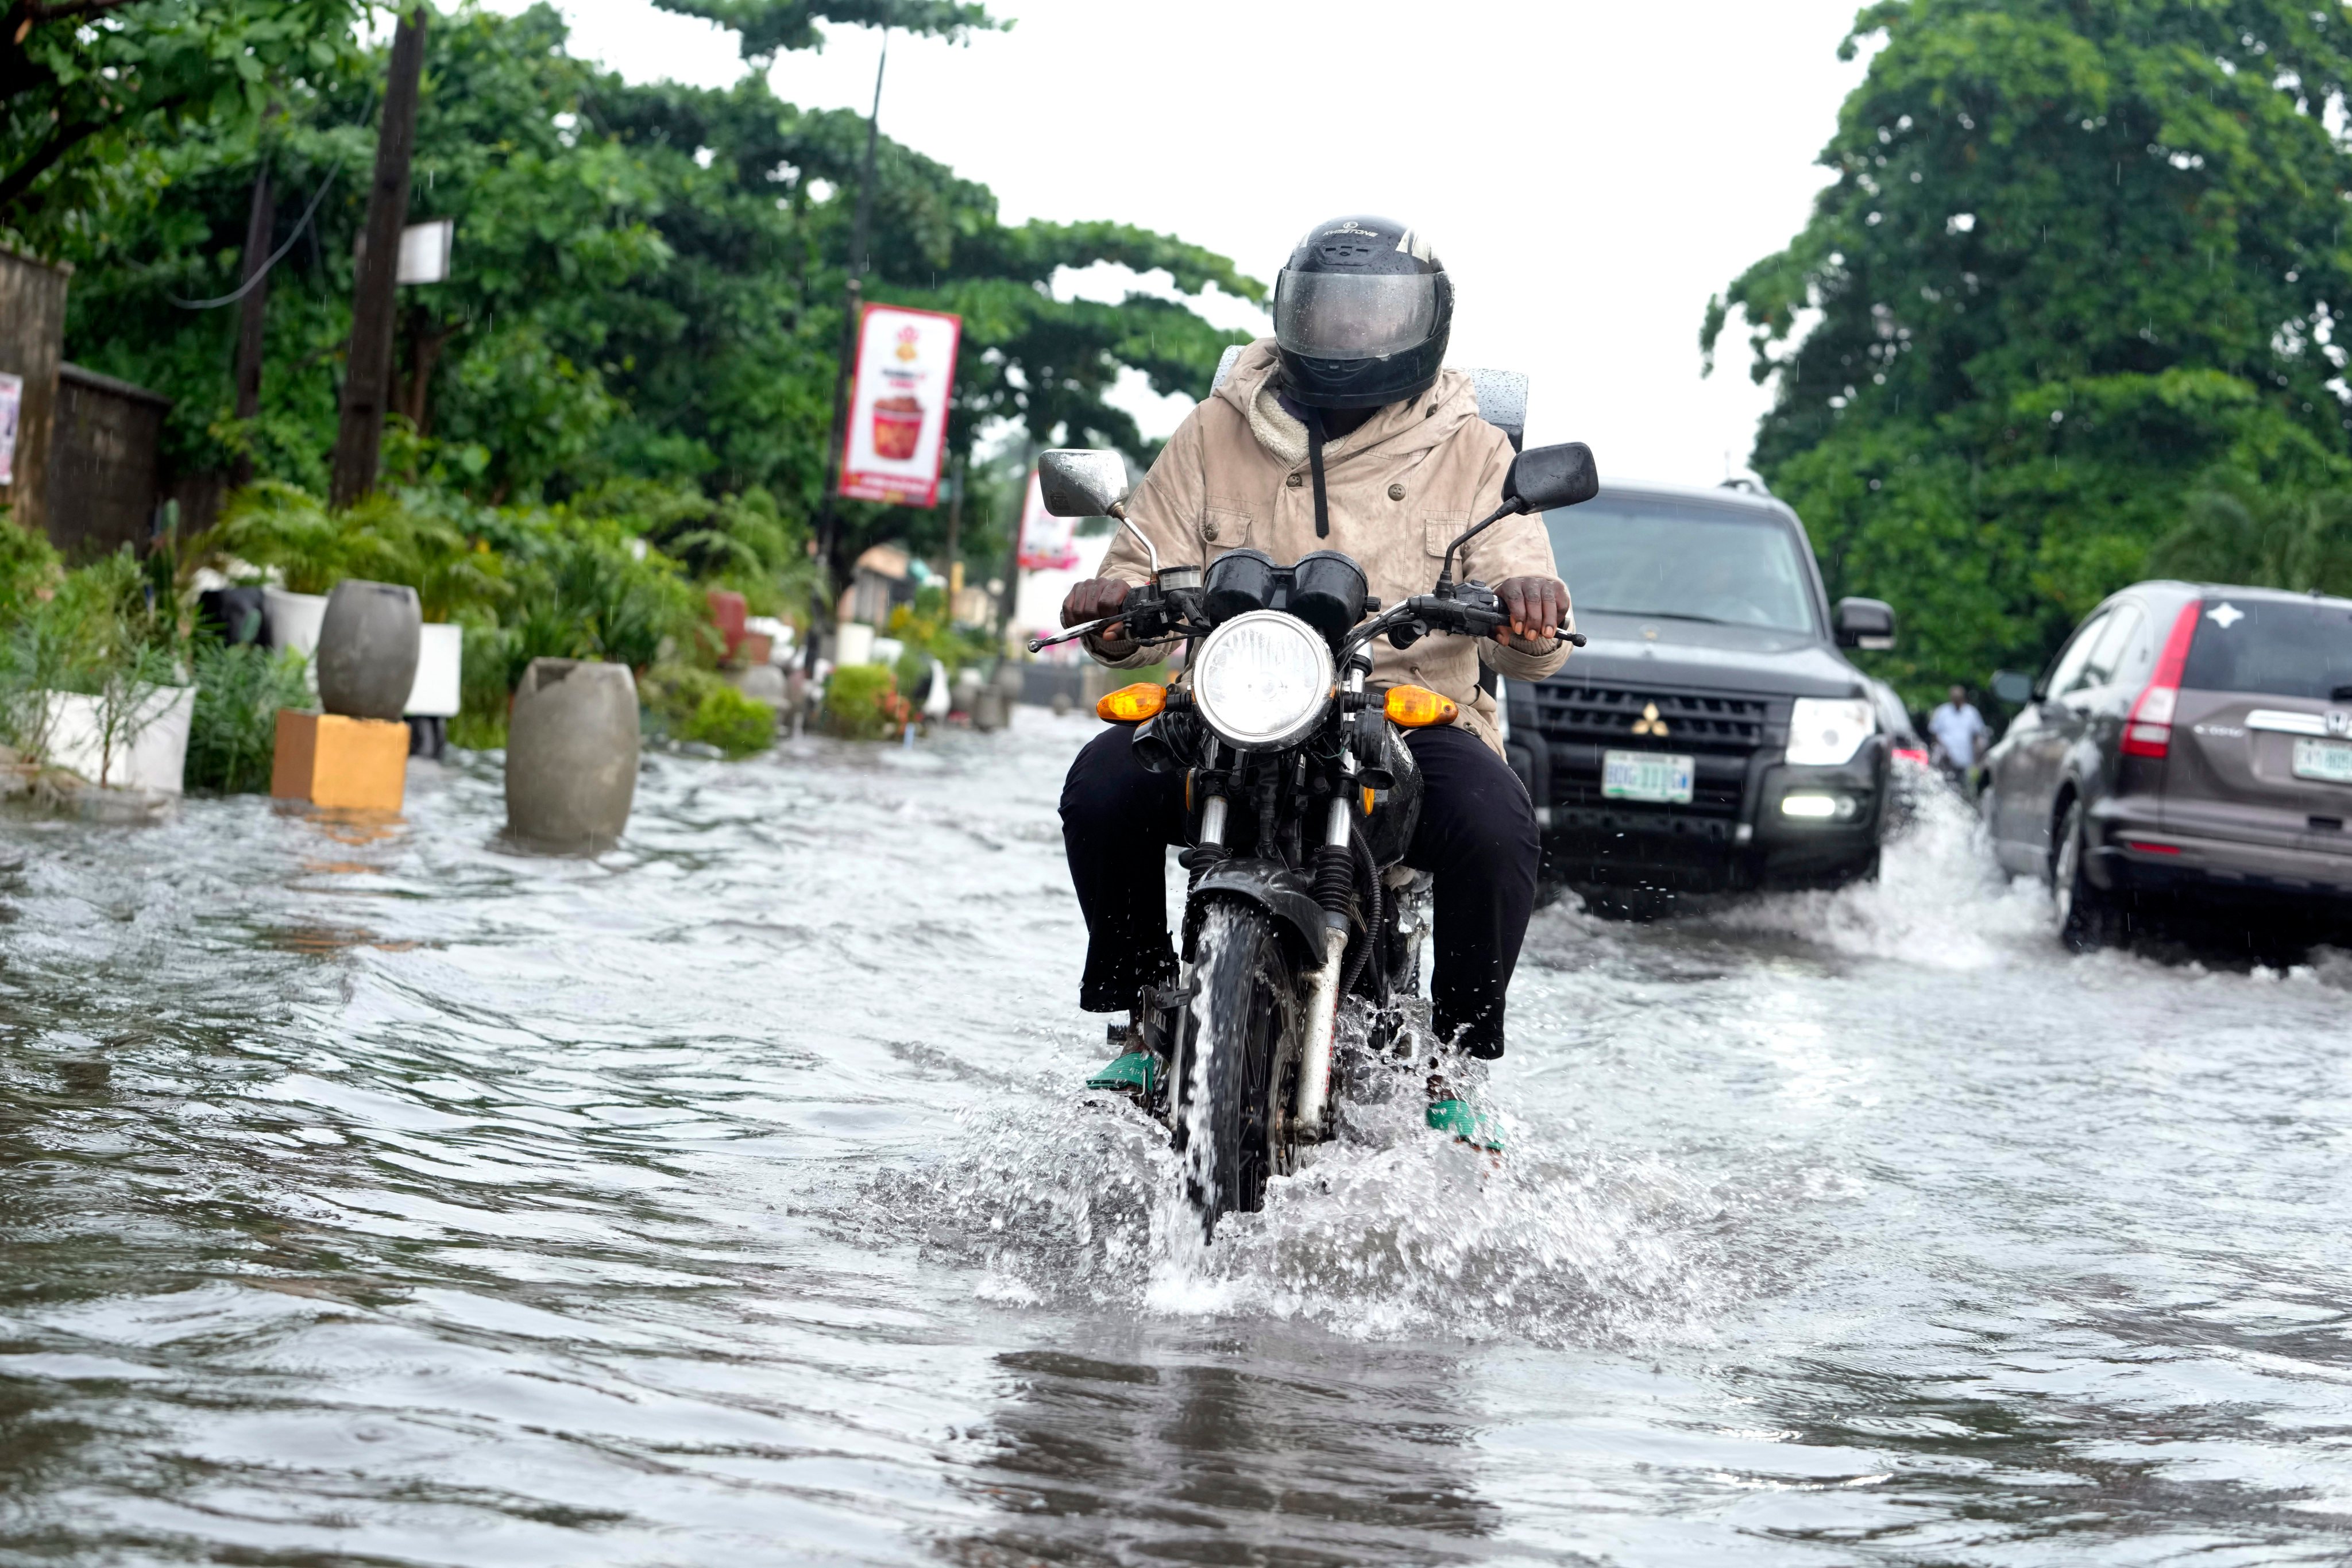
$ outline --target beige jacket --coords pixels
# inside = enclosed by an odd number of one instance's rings
[[[1128,510],[1168,564],[1210,562],[1228,549],[1251,545],[1285,565],[1318,548],[1342,550],[1365,568],[1370,592],[1388,606],[1433,588],[1450,541],[1501,504],[1501,484],[1514,454],[1503,431],[1480,420],[1469,378],[1449,370],[1420,399],[1382,408],[1356,431],[1324,447],[1329,538],[1317,539],[1305,426],[1282,409],[1268,384],[1279,364],[1270,338],[1246,348],[1223,386],[1185,418],[1129,502]],[[1401,651],[1377,640],[1370,687],[1421,684],[1454,699],[1462,708],[1461,724],[1500,752],[1494,701],[1477,685],[1481,658],[1508,679],[1535,680],[1555,673],[1569,655],[1564,638],[1536,653],[1494,641],[1438,633]],[[1559,575],[1541,516],[1517,516],[1496,523],[1456,556],[1456,579],[1496,583],[1518,574]],[[1150,581],[1150,561],[1131,532],[1119,529],[1105,558],[1101,574],[1140,585]],[[1153,662],[1166,648],[1088,641],[1097,658],[1119,668]]]

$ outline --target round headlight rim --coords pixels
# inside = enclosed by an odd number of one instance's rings
[[[1220,740],[1240,752],[1277,752],[1297,743],[1314,731],[1337,689],[1337,669],[1328,647],[1320,634],[1307,623],[1282,611],[1266,609],[1244,612],[1220,624],[1202,642],[1193,663],[1192,692],[1195,711]],[[1208,693],[1203,677],[1211,668],[1213,652],[1244,626],[1279,623],[1287,634],[1296,636],[1317,661],[1316,696],[1288,727],[1262,737],[1241,737],[1218,721],[1215,700]]]

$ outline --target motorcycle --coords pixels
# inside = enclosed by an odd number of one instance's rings
[[[1231,549],[1205,566],[1167,563],[1124,509],[1126,465],[1113,451],[1052,449],[1038,460],[1043,502],[1057,517],[1110,516],[1141,542],[1153,573],[1113,614],[1027,642],[1031,653],[1118,625],[1137,642],[1184,641],[1183,673],[1171,684],[1132,684],[1100,700],[1099,717],[1136,726],[1132,745],[1145,769],[1183,774],[1189,834],[1179,861],[1190,873],[1178,979],[1138,998],[1144,1045],[1170,1069],[1145,1088],[1146,1109],[1165,1121],[1184,1161],[1186,1194],[1208,1237],[1223,1214],[1259,1210],[1270,1180],[1297,1171],[1301,1148],[1330,1137],[1334,1047],[1341,998],[1356,995],[1383,1012],[1417,989],[1431,879],[1402,865],[1418,819],[1423,783],[1403,731],[1453,721],[1457,704],[1415,685],[1366,691],[1377,637],[1401,649],[1427,636],[1496,637],[1509,620],[1492,588],[1454,578],[1455,552],[1506,517],[1579,504],[1599,489],[1590,447],[1573,443],[1522,451],[1506,475],[1502,506],[1453,540],[1432,591],[1384,608],[1358,563],[1339,551],[1317,551],[1285,567],[1256,549]]]

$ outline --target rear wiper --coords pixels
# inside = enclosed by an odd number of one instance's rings
[[[1746,623],[1736,623],[1721,618],[1697,615],[1656,611],[1628,612],[1621,611],[1601,611],[1601,613],[1629,614],[1647,617],[1673,619],[1710,625],[1727,626]]]
[[[2352,700],[2352,683],[2335,686],[2331,690],[2330,697],[2332,700]]]

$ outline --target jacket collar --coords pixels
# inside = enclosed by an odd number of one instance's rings
[[[1375,450],[1391,458],[1433,448],[1477,416],[1475,395],[1467,375],[1445,369],[1430,390],[1411,403],[1389,405],[1348,437],[1326,444],[1325,461],[1328,466]],[[1261,447],[1287,468],[1306,462],[1306,431],[1302,423],[1282,409],[1271,385],[1280,366],[1273,338],[1259,340],[1245,348],[1215,397],[1234,406]]]

